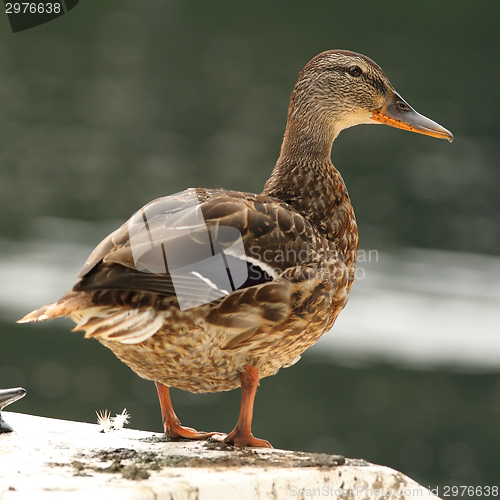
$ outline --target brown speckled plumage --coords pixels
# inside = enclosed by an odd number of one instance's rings
[[[264,277],[211,302],[184,311],[180,309],[169,272],[152,274],[138,271],[131,249],[130,224],[126,223],[103,241],[89,257],[73,289],[56,302],[31,313],[21,321],[32,321],[69,315],[77,324],[76,328],[97,339],[138,374],[157,383],[166,432],[173,436],[208,437],[190,429],[183,435],[171,430],[178,423],[170,403],[167,386],[197,392],[214,392],[243,386],[242,415],[228,441],[238,445],[268,446],[267,442],[253,438],[250,433],[251,408],[258,380],[296,362],[302,353],[331,328],[347,301],[354,276],[358,244],[358,233],[353,209],[342,177],[329,160],[333,141],[342,129],[358,124],[377,121],[431,135],[447,137],[440,128],[429,129],[430,119],[421,128],[405,119],[407,115],[385,110],[402,102],[379,67],[365,56],[345,51],[328,51],[313,58],[301,73],[291,97],[287,126],[279,159],[261,195],[221,190],[195,189],[177,195],[180,204],[187,195],[197,195],[207,227],[216,232],[226,226],[237,228],[242,238],[247,259]],[[168,210],[159,210],[149,222],[161,226]],[[161,198],[154,206],[163,206]],[[250,393],[250,404],[244,397]]]

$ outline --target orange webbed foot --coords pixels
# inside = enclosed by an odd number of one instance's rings
[[[222,440],[224,444],[232,445],[236,447],[257,447],[274,448],[267,440],[260,439],[255,437],[250,433],[240,432],[237,428],[228,435]]]

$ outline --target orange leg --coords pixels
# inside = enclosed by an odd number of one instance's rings
[[[253,411],[254,401],[259,381],[259,374],[256,368],[246,364],[241,374],[241,386],[242,394],[240,412],[237,424],[231,433],[227,435],[223,442],[229,444],[240,447],[265,447],[272,448],[272,446],[268,441],[256,438],[251,434],[251,426]]]
[[[160,403],[163,423],[165,435],[171,438],[185,438],[199,440],[206,439],[217,433],[213,432],[199,432],[189,427],[182,426],[173,409],[169,393],[169,388],[158,382],[155,382]]]

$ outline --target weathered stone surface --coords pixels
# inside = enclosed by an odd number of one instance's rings
[[[397,471],[360,460],[343,459],[337,456],[280,450],[258,449],[237,450],[216,443],[194,442],[168,442],[159,434],[128,429],[122,429],[103,433],[98,425],[63,421],[8,412],[7,416],[16,432],[0,435],[0,500],[63,500],[85,499],[95,500],[117,498],[121,500],[163,499],[238,500],[306,498],[339,498],[357,500],[377,498],[392,499],[425,498],[432,496],[428,490]]]

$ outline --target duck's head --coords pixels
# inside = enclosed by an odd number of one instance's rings
[[[292,94],[289,111],[288,127],[293,134],[293,129],[307,129],[328,130],[332,141],[341,130],[358,124],[381,123],[394,127],[452,141],[453,134],[433,121],[419,114],[397,93],[380,67],[368,57],[352,52],[341,50],[330,50],[322,53],[312,59],[302,71]]]

